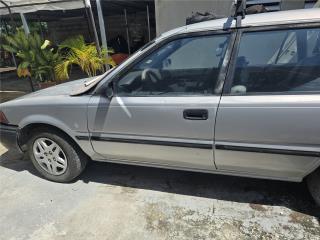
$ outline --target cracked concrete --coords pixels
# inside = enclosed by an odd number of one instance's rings
[[[39,177],[28,160],[20,160],[21,156],[8,151],[0,145],[0,239],[8,240],[25,239],[29,240],[66,239],[128,239],[132,240],[153,239],[291,239],[320,239],[320,209],[315,206],[303,183],[290,183],[177,171],[103,163],[91,163],[78,180],[70,184],[60,184],[47,181]]]

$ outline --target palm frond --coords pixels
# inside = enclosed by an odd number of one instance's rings
[[[19,49],[19,44],[13,36],[7,35],[6,37],[5,35],[5,40],[7,43],[7,44],[12,46],[17,49],[18,47]]]
[[[68,76],[67,72],[71,65],[74,64],[78,65],[84,73],[85,72],[88,76],[95,76],[99,70],[101,73],[104,69],[104,66],[106,62],[106,53],[110,51],[104,49],[100,57],[94,44],[86,44],[84,40],[83,36],[75,36],[77,37],[70,38],[61,43],[58,49],[62,52],[67,50],[67,53],[64,53],[64,64],[60,64],[56,69],[56,72],[58,72],[59,77],[64,77]]]
[[[14,47],[10,45],[2,45],[3,49],[11,53],[17,53],[18,51],[19,50]]]
[[[59,46],[60,49],[66,48],[73,49],[81,49],[85,48],[86,44],[84,40],[83,36],[79,35],[74,37],[73,37],[66,40],[62,42]]]
[[[3,46],[5,50],[14,53],[19,59],[21,63],[19,65],[17,69],[17,73],[19,77],[30,76],[36,79],[43,81],[50,80],[54,80],[54,69],[57,64],[61,59],[60,54],[52,49],[49,49],[50,41],[41,39],[40,35],[36,33],[26,36],[22,30],[18,29],[16,33],[12,35],[6,35],[4,38],[6,43]]]

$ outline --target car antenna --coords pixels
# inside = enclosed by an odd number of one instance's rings
[[[233,16],[236,21],[236,28],[237,28],[241,27],[241,23],[242,19],[244,19],[246,15],[246,0],[234,0],[234,11]]]

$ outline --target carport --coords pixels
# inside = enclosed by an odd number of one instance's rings
[[[77,29],[76,33],[82,33],[87,41],[95,42],[99,52],[101,46],[108,48],[107,39],[115,41],[116,37],[121,35],[123,42],[126,42],[126,49],[121,49],[126,53],[130,54],[155,36],[154,1],[145,1],[119,0],[105,1],[97,0],[93,1],[87,0],[34,0],[30,1],[22,0],[0,0],[0,8],[1,22],[5,31],[13,29],[21,24],[26,34],[30,32],[30,23],[46,23],[50,31],[47,35],[52,38],[58,42],[62,41],[65,37],[70,35],[70,29],[74,30]],[[135,39],[137,31],[144,37],[140,43]],[[46,34],[43,30],[42,35]],[[65,26],[64,30],[61,26]]]
[[[27,35],[36,29],[43,39],[47,39],[55,44],[59,44],[70,36],[83,35],[86,42],[95,43],[98,50],[102,47],[107,48],[112,48],[114,52],[129,55],[155,37],[155,19],[154,0],[146,1],[120,0],[35,0],[29,1],[25,0],[0,0],[0,31],[2,36],[6,34],[15,32],[17,27],[22,27]],[[30,91],[30,85],[25,81],[18,80],[15,72],[17,64],[14,56],[6,52],[1,50],[1,91],[9,91],[9,95],[13,95],[12,91],[18,91],[17,95]],[[83,77],[77,74],[70,79],[77,79]]]

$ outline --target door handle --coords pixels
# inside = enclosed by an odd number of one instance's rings
[[[208,118],[208,110],[204,109],[187,109],[183,111],[183,115],[184,119],[193,120],[207,120]]]

